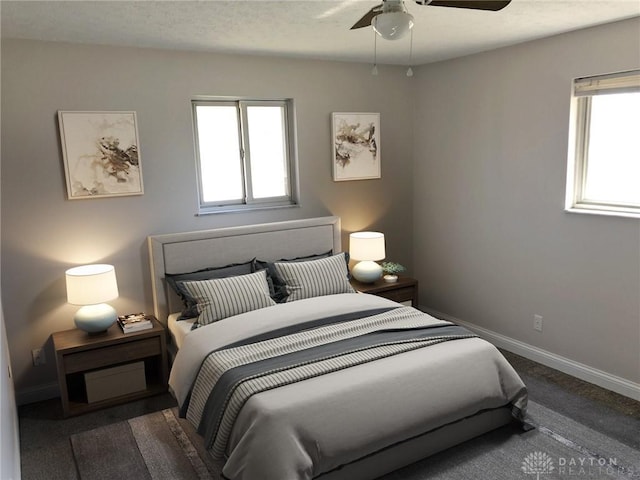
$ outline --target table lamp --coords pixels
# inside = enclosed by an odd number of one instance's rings
[[[385,259],[385,245],[384,234],[377,232],[363,231],[350,234],[350,241],[349,252],[352,259],[360,261],[353,268],[351,273],[356,280],[365,283],[372,283],[379,279],[382,275],[383,271],[381,266],[374,261]]]
[[[83,306],[76,313],[74,317],[74,324],[80,329],[92,334],[104,332],[117,320],[116,310],[111,306],[105,303],[118,297],[118,290],[114,266],[105,264],[94,264],[75,267],[65,271],[68,304]]]

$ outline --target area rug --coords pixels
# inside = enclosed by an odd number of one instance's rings
[[[640,451],[594,430],[534,402],[529,402],[528,420],[536,427],[526,432],[517,427],[506,426],[385,476],[380,480],[421,480],[428,479],[447,480],[584,479],[640,479]],[[80,480],[106,480],[128,478],[156,480],[221,480],[221,464],[214,461],[202,448],[197,434],[187,422],[177,417],[176,408],[161,411],[73,435],[70,440]]]

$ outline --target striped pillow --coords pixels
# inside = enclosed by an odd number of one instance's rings
[[[167,283],[177,294],[181,299],[185,307],[182,312],[178,320],[190,319],[198,316],[197,303],[184,289],[183,283],[189,281],[198,281],[228,277],[249,274],[255,272],[253,268],[255,258],[247,262],[231,264],[223,267],[210,267],[192,272],[176,274],[166,274],[165,279]]]
[[[197,310],[199,314],[196,323],[200,325],[206,325],[239,314],[275,305],[269,294],[269,289],[266,277],[266,271],[260,271],[255,273],[225,278],[199,281],[188,281],[183,283],[184,288],[197,301]]]
[[[285,302],[320,296],[343,293],[354,293],[348,279],[348,271],[344,252],[330,257],[316,260],[301,262],[275,262],[274,267],[285,283],[288,295]]]

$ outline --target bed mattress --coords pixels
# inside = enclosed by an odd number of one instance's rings
[[[180,349],[184,342],[185,337],[191,330],[196,319],[178,320],[181,315],[181,312],[170,314],[167,321],[167,325],[171,338],[171,342],[175,347],[176,350]]]

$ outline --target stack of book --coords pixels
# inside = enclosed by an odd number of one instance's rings
[[[152,328],[153,325],[150,319],[143,313],[138,313],[134,314],[130,314],[121,316],[118,317],[118,324],[122,329],[124,333],[130,333]]]

